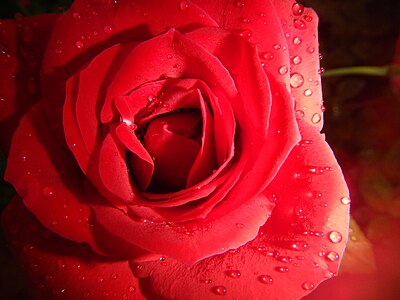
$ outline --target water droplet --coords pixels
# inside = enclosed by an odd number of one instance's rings
[[[81,17],[80,13],[76,12],[75,11],[72,15],[75,20],[79,20]]]
[[[311,91],[312,90],[306,89],[303,94],[308,97],[312,95],[314,93]]]
[[[304,6],[302,4],[296,3],[292,5],[292,11],[295,16],[301,16],[304,11]]]
[[[302,39],[298,37],[295,37],[293,40],[293,44],[296,45],[300,45],[302,43]]]
[[[330,242],[337,243],[341,242],[342,238],[342,235],[338,232],[336,231],[332,231],[329,235],[329,239],[332,241]]]
[[[294,19],[293,23],[295,28],[298,29],[302,30],[306,29],[306,23],[303,21],[298,19]]]
[[[102,276],[97,276],[96,280],[98,284],[99,283],[101,283],[105,280],[104,279]]]
[[[302,61],[301,57],[299,56],[294,56],[292,59],[293,64],[296,65],[300,64]]]
[[[245,227],[244,226],[244,224],[242,223],[236,223],[236,227],[241,228]]]
[[[279,72],[281,75],[285,75],[288,71],[288,67],[284,65],[280,67]]]
[[[226,295],[227,291],[227,289],[223,286],[214,286],[212,289],[213,292],[217,295],[223,296]]]
[[[341,199],[341,203],[345,205],[351,204],[349,203],[351,202],[350,198],[346,197],[342,197]]]
[[[129,287],[128,285],[128,291],[132,293],[133,292],[136,290],[134,286],[130,285]]]
[[[42,189],[42,195],[46,198],[50,198],[54,196],[55,194],[54,188],[50,186],[47,186]]]
[[[241,18],[241,22],[246,23],[246,24],[250,23],[250,19],[246,18]]]
[[[299,242],[295,242],[291,244],[290,243],[290,248],[293,250],[301,251],[302,250],[308,249],[308,244],[306,242],[302,242],[298,241]]]
[[[331,251],[327,253],[326,256],[327,259],[333,262],[333,261],[337,261],[339,259],[339,255],[338,253],[334,251]]]
[[[65,262],[61,259],[57,259],[57,266],[58,270],[64,270],[66,266]]]
[[[321,105],[320,110],[321,108],[321,112],[325,112],[326,109],[324,105]]]
[[[310,16],[306,15],[304,16],[303,17],[306,22],[310,22],[314,19]]]
[[[75,45],[78,49],[83,49],[85,46],[85,44],[80,40],[76,42]]]
[[[248,30],[245,30],[241,32],[240,35],[243,39],[244,38],[248,39],[252,36],[252,32]]]
[[[156,100],[156,96],[152,94],[148,96],[147,99],[149,102],[154,102],[152,101]]]
[[[114,280],[116,280],[118,278],[118,274],[116,273],[112,273],[111,275],[111,279]]]
[[[108,34],[112,32],[112,27],[109,25],[107,25],[103,27],[104,34],[105,33],[107,33]]]
[[[322,75],[325,71],[325,69],[321,67],[318,71],[317,73],[320,75]]]
[[[246,4],[242,1],[236,1],[235,5],[238,7],[243,8],[245,5]]]
[[[314,284],[310,282],[305,282],[302,284],[302,288],[305,290],[313,290],[314,288]]]
[[[282,266],[280,267],[276,267],[275,270],[281,273],[285,273],[289,272],[289,268],[287,267]]]
[[[312,123],[316,124],[320,122],[322,118],[320,114],[316,113],[312,116],[311,122],[312,120]]]
[[[273,278],[269,275],[261,275],[257,277],[259,278],[258,279],[261,283],[266,284],[272,284],[273,282]]]
[[[183,11],[187,10],[189,7],[189,3],[186,1],[181,1],[179,5],[180,10]]]
[[[275,46],[274,44],[274,49],[277,50],[281,49],[281,45],[277,44]]]
[[[296,119],[301,120],[303,119],[305,115],[304,111],[300,110],[296,110]]]
[[[87,278],[85,274],[80,274],[78,278],[78,279],[84,281],[82,280],[86,280],[86,278]]]
[[[57,220],[53,220],[52,223],[53,226],[57,226],[59,223],[59,221]]]
[[[315,49],[312,47],[308,47],[307,50],[307,52],[311,54],[314,53]]]
[[[90,291],[86,291],[83,293],[83,297],[85,298],[87,298],[91,295]]]
[[[290,86],[294,88],[298,88],[302,86],[304,82],[304,78],[301,74],[297,73],[293,73],[290,78]],[[304,112],[303,113],[304,115]]]
[[[242,273],[238,270],[228,270],[227,272],[226,270],[226,275],[232,278],[236,279],[240,278],[241,274]]]
[[[261,53],[261,58],[268,60],[272,60],[274,56],[271,52],[266,52],[262,54]]]

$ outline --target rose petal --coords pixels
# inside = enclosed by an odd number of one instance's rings
[[[288,50],[291,58],[290,65],[291,84],[290,88],[290,92],[296,101],[296,108],[299,112],[300,117],[304,115],[305,121],[321,130],[323,125],[322,96],[320,69],[319,49],[318,38],[318,17],[312,8],[306,8],[292,0],[271,0],[280,19],[284,20],[282,26],[287,40]]]
[[[193,4],[186,11],[180,8],[180,0],[162,1],[154,0],[133,2],[125,1],[111,2],[113,1],[79,0],[74,2],[70,9],[60,18],[53,29],[53,32],[46,55],[44,66],[44,73],[48,73],[59,67],[68,65],[66,70],[72,70],[84,62],[89,61],[102,50],[121,40],[138,41],[150,38],[165,32],[171,28],[176,28],[183,32],[204,26],[216,26],[216,24],[204,11]],[[62,55],[57,54],[57,50],[61,51]],[[85,39],[81,40],[83,35]]]
[[[199,261],[197,264],[189,266],[166,256],[162,261],[132,263],[132,269],[136,275],[144,279],[155,294],[166,298],[189,299],[195,289],[198,299],[212,299],[224,294],[229,298],[265,299],[266,295],[271,299],[300,298],[308,293],[324,280],[336,274],[346,243],[349,218],[348,212],[349,206],[341,202],[341,197],[348,197],[348,192],[340,170],[331,151],[317,130],[304,123],[301,128],[303,143],[295,147],[268,189],[267,193],[276,192],[276,206],[271,217],[261,229],[256,239],[237,249]],[[309,170],[310,165],[330,166],[329,171],[323,172],[319,175],[310,173],[305,180],[292,175],[303,169]],[[246,228],[246,224],[238,224],[234,235]]]
[[[1,215],[7,239],[23,270],[26,277],[30,294],[36,299],[53,299],[57,298],[68,299],[143,299],[137,279],[133,276],[129,266],[128,261],[112,260],[94,254],[88,246],[65,240],[45,229],[23,205],[21,199],[14,199]]]
[[[39,70],[46,45],[53,25],[59,17],[58,14],[27,17],[19,17],[14,20],[2,20],[0,26],[1,31],[0,36],[0,102],[0,150],[7,154],[10,145],[12,136],[17,126],[20,119],[29,108],[40,99],[39,82]]]

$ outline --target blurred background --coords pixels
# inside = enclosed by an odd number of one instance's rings
[[[306,299],[338,299],[349,300],[400,299],[400,87],[400,74],[392,74],[388,76],[348,75],[335,76],[324,76],[323,82],[325,113],[325,123],[323,131],[327,134],[327,140],[333,149],[342,168],[350,189],[352,202],[351,211],[353,218],[349,243],[339,277],[322,284]],[[344,67],[400,65],[400,44],[399,40],[400,20],[400,0],[302,0],[300,2],[315,9],[320,19],[319,34],[321,58],[321,65],[328,75],[331,70]],[[0,298],[5,299],[27,299],[22,278],[0,235]],[[29,15],[50,12],[63,12],[70,4],[72,0],[1,0],[0,5],[0,18],[12,18],[16,14]],[[14,191],[0,178],[0,209],[3,209]],[[5,156],[0,156],[0,175],[4,172]],[[396,42],[398,55],[395,60]]]

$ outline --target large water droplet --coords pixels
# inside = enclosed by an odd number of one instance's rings
[[[273,278],[269,275],[261,275],[257,277],[259,278],[258,279],[261,283],[266,284],[272,284],[273,282]]]
[[[293,40],[293,44],[296,45],[300,45],[302,43],[302,39],[298,37],[295,37]]]
[[[238,270],[228,270],[227,272],[226,270],[226,275],[232,278],[236,279],[240,278],[241,274],[242,273]]]
[[[226,287],[222,286],[214,286],[212,289],[213,292],[217,295],[223,296],[226,295],[227,291]]]
[[[330,238],[331,242],[336,243],[340,243],[342,239],[342,235],[340,233],[336,231],[332,231],[329,235],[329,240]]]
[[[311,90],[307,89],[306,89],[303,94],[307,97],[311,96],[313,93]]]
[[[300,16],[304,11],[304,6],[302,4],[296,3],[292,5],[292,11],[295,16]]]
[[[341,199],[341,203],[345,205],[347,205],[351,203],[351,202],[350,198],[346,197],[342,197]]]
[[[304,78],[301,74],[297,73],[293,73],[290,78],[290,83],[291,87],[296,88],[298,88],[302,86],[304,82]]]
[[[320,122],[322,118],[320,114],[316,113],[312,116],[311,122],[312,120],[312,123],[316,124]]]
[[[279,72],[281,75],[285,75],[288,71],[288,67],[284,65],[280,67]]]
[[[302,58],[299,56],[294,56],[292,59],[292,63],[295,65],[297,65],[301,63],[302,62]]]
[[[327,259],[333,262],[333,261],[337,261],[339,259],[339,255],[338,253],[334,251],[331,251],[327,253],[326,256]]]

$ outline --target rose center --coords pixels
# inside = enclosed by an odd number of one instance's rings
[[[149,186],[146,191],[160,193],[177,191],[186,188],[190,171],[201,147],[202,131],[202,116],[200,111],[194,110],[187,110],[177,111],[161,115],[152,120],[144,131],[142,139],[142,143],[154,161],[154,172]]]

